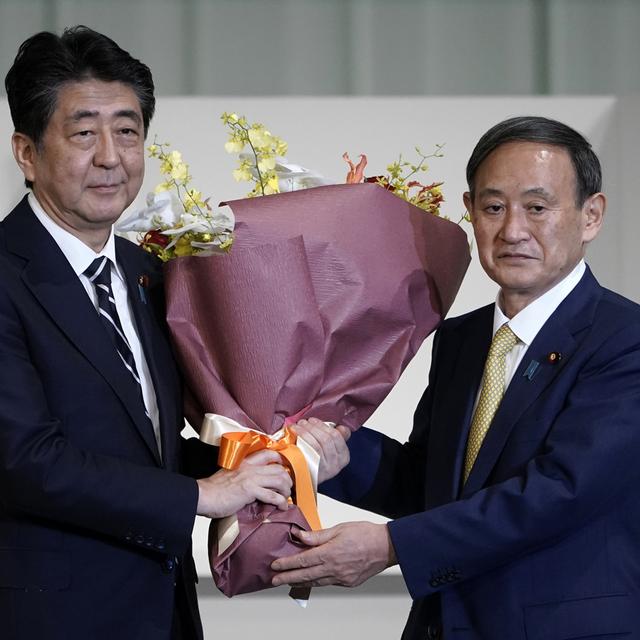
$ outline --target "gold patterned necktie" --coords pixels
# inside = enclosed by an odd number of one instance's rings
[[[466,450],[463,482],[466,482],[491,423],[504,394],[505,388],[506,356],[516,344],[518,340],[516,336],[505,322],[498,330],[493,338],[485,364],[482,387],[477,407],[472,420]]]

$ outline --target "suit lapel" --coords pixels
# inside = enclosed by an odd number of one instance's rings
[[[124,368],[84,288],[59,247],[39,222],[24,199],[3,222],[8,250],[26,260],[22,276],[23,281],[52,320],[108,383],[127,411],[143,439],[159,462],[157,447],[136,388],[129,380],[128,373]]]
[[[447,375],[446,387],[452,391],[453,403],[447,403],[441,415],[435,419],[447,425],[447,429],[435,429],[429,444],[430,451],[436,451],[437,455],[427,467],[429,493],[428,498],[430,506],[449,502],[457,496],[460,490],[460,483],[468,430],[475,400],[483,373],[484,363],[491,341],[493,314],[493,304],[478,311],[480,317],[458,326],[449,340],[457,340],[458,344],[447,344],[446,354],[458,353],[453,370]],[[470,353],[477,357],[468,358]]]
[[[463,496],[480,489],[486,482],[513,429],[522,415],[554,381],[570,360],[577,347],[577,343],[574,337],[577,332],[591,323],[596,302],[600,298],[601,289],[588,269],[582,280],[552,315],[542,328],[527,351],[514,375],[494,418],[463,491]],[[560,352],[563,358],[558,362],[550,362],[548,357],[551,352]],[[532,360],[540,364],[532,375],[528,374]]]
[[[129,242],[120,238],[116,238],[116,248],[118,259],[125,276],[131,306],[149,370],[151,375],[160,417],[160,433],[164,465],[171,470],[175,456],[176,426],[179,418],[176,414],[176,396],[178,383],[172,373],[176,369],[166,337],[158,323],[155,313],[156,294],[161,293],[155,290],[162,287],[162,282],[158,274],[150,271],[148,262],[140,258],[145,256]]]

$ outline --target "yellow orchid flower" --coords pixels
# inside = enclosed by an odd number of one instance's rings
[[[245,167],[241,167],[233,171],[233,176],[236,181],[239,182],[251,181],[253,177],[250,171]]]
[[[269,176],[265,186],[264,191],[265,195],[268,195],[280,192],[279,185],[278,177],[274,174]]]
[[[172,179],[179,183],[183,184],[187,182],[189,178],[188,169],[188,164],[181,162],[177,162],[172,168],[170,174]]]
[[[236,138],[233,138],[225,143],[225,150],[229,153],[240,153],[244,149],[245,143],[240,140]]]
[[[258,162],[257,164],[259,171],[263,173],[274,170],[276,165],[276,160],[275,156],[263,156]]]

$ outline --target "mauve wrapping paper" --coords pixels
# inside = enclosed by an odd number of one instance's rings
[[[215,553],[217,545],[217,528],[212,524],[209,530],[209,547],[211,554],[211,566],[214,580],[219,589],[229,597],[270,587],[274,573],[269,566],[278,557],[301,551],[304,547],[291,536],[292,527],[308,529],[308,525],[301,511],[293,505],[286,512],[262,503],[255,502],[243,509],[237,514],[240,534],[220,558]]]
[[[227,202],[236,216],[236,239],[230,255],[180,258],[166,264],[167,318],[188,390],[187,417],[194,427],[201,423],[205,411],[223,414],[250,428],[273,434],[282,426],[285,418],[310,405],[306,415],[358,428],[382,402],[426,337],[434,330],[450,308],[470,261],[467,235],[454,223],[432,216],[374,184],[327,186],[271,196]],[[308,526],[295,506],[284,516],[288,526],[262,526],[254,505],[239,513],[240,536],[221,556],[211,546],[211,567],[217,585],[227,596],[269,587],[272,574],[268,566],[275,556],[298,552],[299,547],[289,540],[290,526]]]

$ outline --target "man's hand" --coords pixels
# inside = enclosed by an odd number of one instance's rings
[[[294,534],[304,543],[312,548],[295,555],[275,560],[271,565],[273,570],[280,571],[272,580],[272,585],[293,584],[307,586],[323,586],[333,584],[350,587],[358,586],[371,577],[397,562],[395,554],[386,525],[363,522],[342,523],[330,529],[318,531],[298,531]]]
[[[346,443],[351,435],[351,431],[347,427],[339,425],[335,428],[316,418],[311,418],[307,420],[301,420],[293,426],[297,434],[316,450],[320,457],[320,463],[318,477],[318,482],[321,483],[337,475],[350,461],[350,454]]]
[[[280,464],[281,458],[277,452],[265,450],[248,456],[236,470],[221,469],[210,477],[198,480],[199,496],[196,514],[214,518],[219,518],[231,515],[246,505],[257,500],[277,506],[280,510],[287,510],[288,506],[287,500],[291,492],[292,481],[285,468]]]

